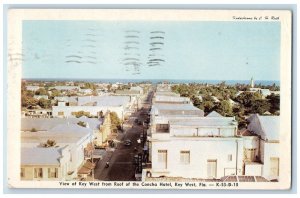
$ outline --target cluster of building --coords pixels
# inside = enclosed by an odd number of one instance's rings
[[[261,94],[263,98],[265,98],[270,95],[272,94],[276,95],[280,95],[280,91],[272,91],[268,89],[266,89],[255,87],[254,80],[252,77],[251,79],[249,91],[246,91],[247,92],[254,93],[258,92],[257,93]],[[235,95],[238,96],[242,93],[245,92],[245,91],[240,91]]]
[[[71,118],[67,119],[55,118],[22,118],[21,125],[21,180],[71,180],[78,177],[86,177],[93,169],[92,157],[93,151],[93,141],[95,136],[99,131],[101,123],[100,119],[83,117],[81,118]],[[85,126],[79,125],[79,123],[84,123]]]
[[[181,97],[177,94],[170,91],[170,87],[166,84],[158,85],[152,101],[152,106],[150,114],[150,126],[147,132],[148,137],[149,159],[151,166],[143,169],[142,180],[147,181],[166,180],[170,180],[178,178],[179,180],[190,179],[217,180],[229,180],[233,178],[248,181],[268,181],[280,179],[279,138],[279,116],[262,116],[255,114],[248,118],[249,123],[247,129],[243,130],[238,130],[238,124],[234,117],[224,117],[216,112],[212,112],[205,117],[203,111],[193,106],[189,98]]]
[[[80,95],[82,89],[78,86],[55,86],[53,89],[64,91],[75,94],[75,96],[69,96],[61,92],[63,96],[59,96],[55,97],[51,100],[52,108],[50,109],[44,109],[38,106],[30,107],[22,111],[22,117],[37,117],[42,118],[57,117],[61,117],[65,118],[74,117],[77,112],[83,112],[87,115],[95,117],[99,116],[100,112],[105,114],[108,110],[116,112],[120,118],[124,118],[131,113],[134,108],[140,106],[141,102],[141,97],[144,93],[144,88],[140,87],[141,86],[130,87],[130,89],[120,90],[116,90],[113,92],[102,92],[100,95],[96,96],[91,95],[91,93],[84,93],[84,95]],[[36,91],[41,88],[38,86],[27,86],[26,88],[27,90]],[[47,95],[35,95],[34,98],[38,100],[42,98],[46,100],[49,99]],[[50,90],[53,88],[48,88]]]
[[[98,147],[102,148],[106,145],[112,133],[111,127],[110,112],[115,112],[122,121],[133,112],[143,96],[143,90],[133,88],[132,92],[129,90],[127,94],[115,94],[96,96],[62,96],[53,98],[57,101],[57,105],[52,106],[52,109],[32,109],[23,115],[21,122],[21,165],[20,174],[21,180],[70,180],[85,179],[93,174],[93,170],[95,167],[95,161],[101,159],[105,151],[102,149],[94,149]],[[75,86],[63,86],[70,87],[75,90]]]

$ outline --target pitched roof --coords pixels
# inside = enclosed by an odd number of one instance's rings
[[[211,96],[215,103],[216,102],[220,102],[220,100],[215,96]]]
[[[217,111],[213,111],[209,113],[206,117],[223,117],[223,116],[216,112]]]
[[[250,122],[247,128],[249,130],[261,136],[262,139],[269,140],[279,140],[280,132],[280,116],[261,116],[257,114],[254,114],[248,118],[249,123]]]
[[[260,123],[263,130],[263,135],[267,138],[265,139],[272,140],[279,140],[280,130],[279,126],[280,124],[280,117],[278,116],[259,116]]]

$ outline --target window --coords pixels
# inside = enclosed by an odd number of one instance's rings
[[[190,151],[180,151],[180,163],[183,164],[189,164],[190,162]]]
[[[64,116],[64,112],[58,112],[58,116]]]
[[[163,169],[167,169],[167,150],[158,150],[158,164],[159,168]]]
[[[58,168],[48,168],[48,178],[58,178]]]
[[[43,172],[42,168],[34,168],[34,178],[43,178]]]
[[[21,178],[25,177],[25,168],[21,168],[21,173],[20,174]]]
[[[229,154],[228,157],[228,162],[232,161],[232,154]]]
[[[256,149],[246,149],[246,160],[253,161],[255,161],[255,153]]]
[[[217,160],[214,160],[211,159],[207,160],[207,177],[210,178],[216,178],[217,176]]]
[[[168,132],[169,128],[169,125],[167,124],[157,124],[156,127],[156,131],[159,132]]]
[[[279,175],[279,158],[275,157],[271,157],[270,160],[270,175],[273,177],[278,177]]]

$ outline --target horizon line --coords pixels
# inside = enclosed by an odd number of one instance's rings
[[[46,77],[27,77],[25,78],[21,78],[22,80],[26,80],[31,79],[38,80],[49,79],[54,80],[58,79],[63,80],[73,80],[71,79],[78,80],[116,80],[176,80],[195,81],[232,81],[251,81],[251,79],[226,79],[228,80],[220,79],[186,79],[170,78],[166,79],[158,78],[151,78],[147,79],[143,78],[82,78],[78,77],[64,78]],[[253,79],[255,83],[255,81],[275,81],[280,82],[280,80],[276,80],[264,79],[265,80],[259,79]]]

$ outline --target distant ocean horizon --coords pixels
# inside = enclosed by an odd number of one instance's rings
[[[104,83],[132,83],[147,82],[151,82],[155,84],[162,82],[167,82],[176,84],[185,83],[198,83],[202,84],[206,83],[211,84],[218,84],[225,81],[225,84],[232,85],[234,85],[238,83],[241,84],[250,84],[250,80],[203,80],[183,79],[100,79],[70,78],[24,78],[21,80],[36,81],[40,81],[51,82],[58,81],[56,82],[71,81],[83,82]],[[272,85],[275,83],[277,86],[280,85],[280,81],[270,80],[257,80],[253,79],[255,84],[260,84],[265,86],[268,85]]]

